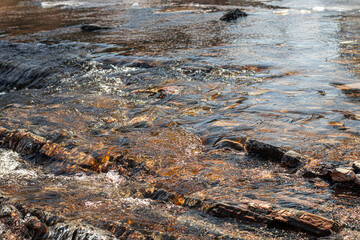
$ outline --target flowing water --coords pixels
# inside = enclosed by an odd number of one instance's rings
[[[297,151],[325,162],[347,165],[359,158],[360,108],[360,49],[360,4],[355,0],[284,0],[278,1],[264,0],[201,0],[197,1],[177,0],[85,0],[42,1],[22,0],[1,0],[0,6],[0,126],[12,130],[25,129],[69,149],[80,151],[107,162],[118,155],[142,164],[115,168],[107,165],[101,174],[58,163],[41,164],[29,156],[21,156],[7,149],[0,149],[0,167],[1,195],[63,216],[69,220],[89,224],[106,230],[109,224],[121,223],[143,233],[161,232],[188,239],[212,239],[216,236],[244,239],[311,238],[311,235],[276,229],[220,218],[174,204],[144,198],[138,190],[145,186],[154,186],[185,195],[201,193],[214,199],[234,203],[243,197],[265,201],[282,207],[308,211],[345,223],[350,227],[332,237],[354,239],[359,235],[360,210],[358,194],[339,188],[321,179],[310,180],[288,172],[276,164],[251,158],[241,151],[217,148],[215,143],[219,138],[249,137]],[[237,7],[249,15],[231,23],[218,20],[228,10]],[[83,24],[96,24],[105,28],[97,31],[81,31]]]

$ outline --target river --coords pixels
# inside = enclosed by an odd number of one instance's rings
[[[325,174],[317,172],[309,179],[308,173],[312,167],[353,169],[360,181],[359,169],[351,166],[359,160],[360,106],[360,57],[359,42],[360,4],[356,1],[326,0],[200,0],[196,1],[178,0],[65,0],[61,1],[1,0],[0,8],[0,127],[8,132],[0,134],[0,195],[4,204],[21,204],[21,209],[33,208],[52,213],[63,220],[49,226],[46,234],[18,232],[28,238],[67,239],[91,231],[89,239],[137,239],[143,237],[158,239],[309,239],[328,234],[331,239],[360,239],[359,186],[336,181],[333,170]],[[214,202],[231,206],[251,205],[248,201],[260,201],[271,205],[273,209],[288,209],[305,212],[330,219],[342,227],[325,234],[297,226],[282,226],[278,217],[268,225],[263,220],[249,221],[238,215],[221,213],[213,207],[207,208],[203,203]],[[264,161],[263,157],[250,154],[247,138],[297,152],[308,158],[301,167],[306,170],[284,168],[276,161]],[[26,148],[17,147],[13,135],[20,132],[29,133],[41,142],[39,150],[30,139]],[[227,11],[238,7],[249,15],[230,22],[218,20]],[[8,226],[0,217],[0,237],[9,238]],[[96,24],[102,28],[95,31],[83,31],[81,26]],[[62,149],[59,153],[44,147],[46,142]],[[192,206],[188,199],[201,199],[201,207]],[[22,217],[26,223],[26,210],[21,210]],[[266,214],[272,218],[276,211]]]

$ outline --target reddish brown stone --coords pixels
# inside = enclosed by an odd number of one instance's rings
[[[313,234],[321,236],[325,236],[330,235],[332,231],[337,229],[338,225],[333,221],[329,219],[313,214],[302,211],[286,209],[280,209],[274,211],[267,216],[284,224],[309,232]]]

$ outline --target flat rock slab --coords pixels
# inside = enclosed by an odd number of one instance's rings
[[[267,215],[280,223],[295,227],[319,236],[326,236],[331,235],[332,231],[337,230],[339,226],[333,221],[329,219],[313,214],[307,212],[287,209],[274,210],[271,214]]]

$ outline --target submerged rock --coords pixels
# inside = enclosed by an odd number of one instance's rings
[[[279,147],[278,147],[265,143],[255,140],[250,140],[246,142],[245,149],[249,154],[255,154],[263,158],[273,160],[271,161],[277,162],[281,162],[282,159],[286,151],[286,150]]]
[[[223,15],[220,19],[220,20],[225,21],[232,21],[238,19],[240,17],[246,17],[247,15],[248,14],[244,12],[237,8],[237,9],[230,10],[230,11]]]
[[[298,167],[303,161],[303,156],[296,152],[291,150],[291,151],[286,152],[281,159],[281,165],[285,167],[292,168]]]
[[[83,25],[81,26],[81,30],[85,32],[90,32],[94,31],[101,30],[109,29],[109,27],[103,27],[99,25],[91,24],[86,24],[88,25]]]

